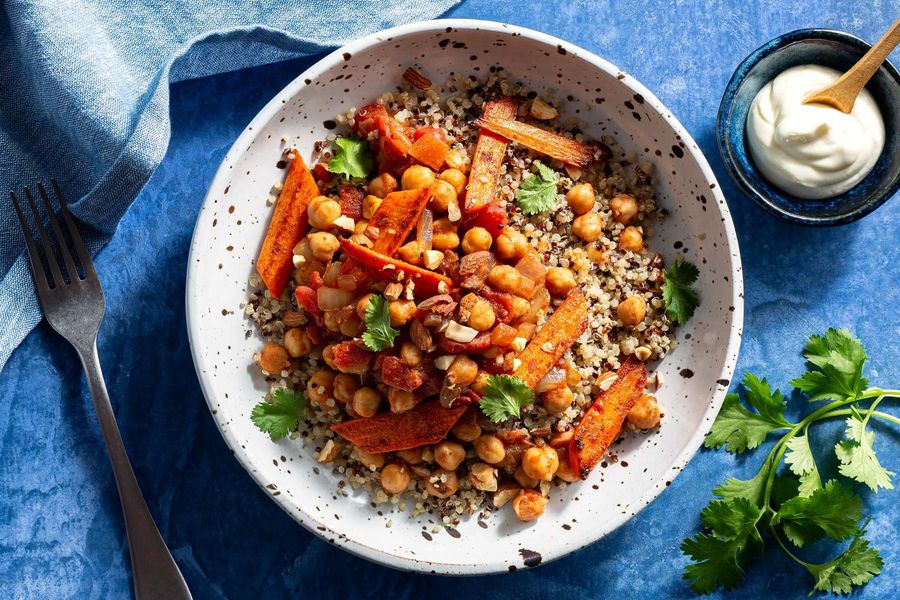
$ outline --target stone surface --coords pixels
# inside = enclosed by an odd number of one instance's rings
[[[694,531],[713,484],[728,475],[749,477],[763,456],[736,459],[726,453],[702,451],[659,499],[615,533],[579,553],[532,571],[484,578],[441,579],[395,572],[350,556],[309,535],[262,493],[228,452],[206,409],[191,362],[184,319],[184,274],[194,217],[215,169],[230,144],[261,106],[309,63],[295,61],[175,85],[172,92],[172,141],[165,161],[123,220],[116,235],[96,260],[107,295],[108,313],[101,333],[100,352],[125,442],[151,509],[197,598],[375,597],[396,598],[574,598],[692,595],[680,577],[685,561],[677,546]],[[808,26],[833,27],[874,40],[900,12],[900,2],[684,2],[545,2],[526,7],[471,0],[451,11],[450,16],[492,19],[540,29],[590,49],[637,77],[664,101],[702,146],[722,185],[734,216],[745,266],[746,329],[738,372],[753,370],[780,387],[802,370],[801,346],[808,335],[834,325],[852,328],[870,350],[869,376],[874,384],[900,386],[900,286],[899,207],[895,198],[859,223],[835,229],[811,229],[785,224],[759,210],[728,182],[716,149],[713,127],[720,94],[734,67],[751,50],[781,32]],[[15,353],[0,377],[0,598],[118,598],[130,595],[127,547],[112,478],[75,354],[43,323]],[[867,510],[875,515],[869,530],[886,563],[884,572],[857,595],[862,598],[892,598],[900,573],[897,491],[864,494]],[[749,568],[746,582],[733,596],[745,598],[804,598],[811,585],[808,576],[775,551]],[[885,466],[900,471],[900,434],[877,424],[879,453]],[[833,442],[838,429],[824,427],[815,434],[825,448]]]

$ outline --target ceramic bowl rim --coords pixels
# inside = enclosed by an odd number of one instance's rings
[[[283,106],[281,99],[294,96],[306,86],[304,79],[314,79],[344,61],[344,53],[356,54],[406,35],[443,31],[449,28],[460,31],[479,30],[519,36],[576,55],[594,67],[616,78],[632,92],[640,94],[683,141],[687,152],[695,162],[716,201],[710,204],[718,209],[728,247],[733,315],[726,345],[722,351],[723,361],[718,381],[732,380],[735,368],[744,323],[743,279],[739,247],[730,212],[711,168],[696,143],[681,124],[655,95],[634,79],[604,59],[575,45],[544,33],[503,23],[471,19],[438,19],[407,24],[376,32],[341,47],[319,60],[282,89],[256,115],[229,149],[212,180],[203,204],[212,203],[215,193],[232,176],[229,167],[240,158],[250,142]],[[263,491],[267,482],[244,451],[235,433],[216,417],[210,360],[200,350],[202,313],[191,284],[197,277],[201,262],[197,257],[207,251],[200,240],[210,233],[210,225],[197,218],[188,259],[186,291],[186,320],[192,356],[206,402],[229,450]],[[671,462],[660,479],[646,488],[634,504],[634,511],[616,516],[606,531],[571,543],[553,545],[544,552],[542,565],[562,557],[597,541],[629,520],[659,495],[690,460],[700,447],[727,393],[727,384],[714,387],[696,430]],[[442,563],[400,556],[369,545],[348,536],[339,547],[368,560],[400,570],[447,575],[476,575],[508,572],[508,563],[501,558],[477,563]],[[268,495],[289,515],[312,533],[326,541],[336,533],[299,507],[285,494]]]
[[[849,212],[827,218],[813,218],[786,211],[759,191],[753,180],[734,157],[734,151],[728,139],[727,130],[732,118],[734,98],[753,68],[761,61],[785,48],[788,44],[808,40],[824,40],[837,42],[864,52],[872,47],[869,43],[856,36],[842,31],[825,28],[806,28],[792,31],[778,36],[764,43],[752,52],[738,65],[725,88],[717,115],[716,130],[717,144],[726,169],[732,179],[746,195],[767,212],[792,223],[810,226],[836,226],[848,224],[862,218],[877,209],[900,190],[900,171],[896,172],[891,183],[874,191],[863,204]],[[885,60],[882,66],[900,86],[900,74],[890,60]]]

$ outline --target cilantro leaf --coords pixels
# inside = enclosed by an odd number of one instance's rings
[[[274,440],[282,438],[297,429],[299,420],[305,417],[307,400],[305,396],[299,392],[287,389],[279,389],[273,393],[270,401],[264,400],[252,408],[251,421],[262,431],[268,434]]]
[[[365,178],[371,173],[374,167],[374,159],[367,141],[348,137],[338,137],[335,141],[335,155],[328,161],[327,170],[332,173],[343,175],[349,178]]]
[[[539,161],[534,161],[533,165],[537,172],[522,181],[515,195],[516,204],[526,216],[532,216],[551,209],[556,205],[557,195],[557,186],[559,179],[557,173]]]
[[[858,396],[868,385],[868,381],[862,377],[863,366],[868,357],[864,348],[859,340],[846,330],[830,328],[824,336],[812,335],[805,347],[803,354],[813,367],[803,375],[789,383],[795,387],[807,393],[810,401],[833,399],[837,400]]]
[[[799,496],[807,498],[822,487],[821,480],[813,454],[809,444],[808,433],[804,430],[804,434],[795,436],[786,442],[787,452],[785,456],[785,462],[793,473],[799,476]]]
[[[664,271],[663,297],[668,318],[674,323],[683,324],[694,314],[695,310],[700,303],[699,294],[690,286],[698,279],[699,270],[694,264],[688,261],[677,261]]]
[[[869,542],[862,537],[866,531],[864,527],[858,531],[847,549],[840,555],[834,559],[824,564],[803,564],[816,580],[814,591],[834,592],[840,594],[850,593],[854,586],[864,585],[882,570],[883,562],[878,550],[869,546]]]
[[[743,406],[737,394],[728,394],[705,442],[707,448],[719,448],[725,444],[727,451],[740,453],[757,447],[772,431],[788,428],[792,425],[784,419],[785,401],[781,393],[776,389],[773,393],[766,379],[761,380],[747,372],[743,379],[744,394],[748,404],[758,412],[752,412]]]
[[[493,375],[488,377],[479,405],[483,413],[494,423],[498,423],[509,418],[520,418],[520,408],[533,402],[534,392],[520,378],[507,375]]]
[[[854,414],[846,420],[847,427],[846,432],[847,439],[842,440],[835,445],[835,452],[840,462],[839,473],[849,478],[865,484],[875,491],[879,488],[892,489],[891,477],[896,473],[887,470],[880,464],[873,447],[875,435],[874,431],[867,430],[864,418],[854,410]]]
[[[400,332],[392,327],[391,328],[388,304],[383,295],[372,294],[366,307],[364,321],[367,328],[361,338],[368,349],[376,352],[393,347],[396,338]]]
[[[862,515],[862,499],[848,487],[842,485],[836,480],[831,480],[807,498],[798,496],[787,501],[780,507],[773,520],[773,524],[780,524],[785,534],[796,546],[801,547],[825,535],[836,541],[847,539],[856,533],[858,523]]]
[[[714,495],[724,500],[731,500],[741,498],[745,499],[758,506],[763,505],[765,487],[769,472],[771,463],[767,461],[754,477],[749,480],[743,480],[735,478],[727,478],[724,483],[717,486],[713,491]]]
[[[706,527],[711,530],[711,534],[702,533],[683,541],[681,548],[694,562],[686,567],[682,578],[691,581],[691,589],[698,593],[709,593],[720,587],[726,590],[733,588],[744,579],[743,564],[762,549],[762,539],[756,526],[764,512],[745,498],[738,498],[730,501],[713,501],[702,512],[701,519]]]

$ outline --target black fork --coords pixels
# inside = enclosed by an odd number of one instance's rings
[[[36,225],[47,270],[43,265],[16,194],[10,193],[26,242],[34,282],[44,314],[52,328],[74,347],[81,361],[113,470],[124,517],[130,553],[135,594],[137,600],[182,600],[191,598],[190,592],[177,566],[171,556],[152,518],[135,477],[124,447],[110,402],[101,370],[96,344],[100,325],[105,311],[105,302],[101,284],[90,257],[56,182],[50,181],[76,255],[82,267],[83,275],[79,273],[44,186],[38,183],[37,190],[46,211],[62,264],[57,260],[52,240],[43,223],[30,189],[24,188],[24,194]]]

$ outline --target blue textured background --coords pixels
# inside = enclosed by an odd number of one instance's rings
[[[308,534],[264,495],[229,454],[208,413],[192,367],[184,321],[184,274],[194,218],[208,183],[228,147],[259,108],[312,61],[295,61],[174,85],[172,92],[172,141],[164,163],[124,218],[114,239],[96,260],[107,294],[108,312],[101,334],[100,352],[125,442],[152,511],[197,598],[411,598],[502,597],[567,599],[614,596],[690,596],[680,577],[685,560],[677,549],[682,538],[696,531],[698,512],[709,498],[712,485],[726,475],[750,476],[762,454],[738,461],[723,452],[701,452],[662,497],[617,532],[582,552],[533,571],[479,579],[441,579],[397,573],[356,559]],[[861,337],[872,355],[868,373],[875,384],[900,386],[899,207],[896,198],[859,223],[837,229],[810,229],[784,224],[753,206],[725,177],[715,146],[714,121],[720,94],[735,65],[752,49],[785,30],[826,25],[874,40],[900,13],[900,2],[790,2],[784,1],[628,2],[545,1],[525,9],[486,0],[468,0],[449,15],[505,21],[544,30],[592,50],[636,76],[666,103],[702,146],[719,177],[735,219],[745,266],[746,328],[738,371],[753,370],[782,386],[803,367],[798,351],[807,335],[833,325],[848,326]],[[112,478],[75,355],[43,323],[13,355],[0,380],[0,598],[118,598],[130,595],[127,548]],[[900,574],[899,509],[897,491],[865,494],[871,512],[870,538],[885,556],[886,570],[858,595],[863,598],[894,598]],[[753,565],[738,598],[804,597],[811,584],[808,576],[775,552]],[[886,466],[900,472],[900,435],[879,425],[876,445]],[[815,436],[828,447],[835,431],[826,429]]]

